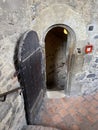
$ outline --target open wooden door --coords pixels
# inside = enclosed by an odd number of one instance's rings
[[[29,124],[33,124],[34,119],[39,109],[43,99],[45,91],[44,92],[45,84],[43,68],[42,53],[41,48],[39,42],[37,33],[34,31],[29,31],[25,33],[24,33],[19,43],[18,61],[19,67],[19,75],[20,83],[23,89],[24,102],[25,106],[26,115],[27,123]]]

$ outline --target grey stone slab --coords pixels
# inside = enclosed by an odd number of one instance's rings
[[[96,59],[95,62],[98,63],[98,59]]]
[[[87,78],[93,78],[97,75],[93,74],[89,74],[88,76],[87,74]]]
[[[25,127],[21,130],[60,130],[60,129],[49,127],[47,127],[39,125],[38,126],[36,125],[29,125],[27,126],[23,126]]]

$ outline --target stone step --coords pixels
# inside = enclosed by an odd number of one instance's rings
[[[25,126],[22,130],[60,130],[60,129],[49,127],[42,126],[36,125],[27,125],[29,126]]]

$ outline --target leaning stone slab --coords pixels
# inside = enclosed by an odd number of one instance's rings
[[[50,127],[48,127],[36,125],[27,125],[29,126],[25,126],[22,130],[61,130],[56,128]]]

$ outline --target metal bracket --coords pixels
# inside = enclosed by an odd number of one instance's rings
[[[6,101],[7,94],[8,95],[12,93],[17,92],[17,91],[22,89],[23,88],[19,87],[17,88],[16,88],[7,92],[0,94],[0,101],[2,102]]]

